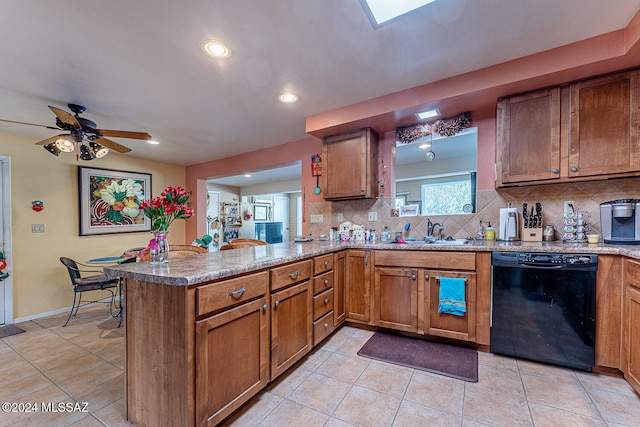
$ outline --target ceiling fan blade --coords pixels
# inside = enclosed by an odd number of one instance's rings
[[[82,127],[76,118],[72,114],[61,109],[55,107],[49,106],[50,109],[56,116],[61,122],[73,127],[78,128],[82,128]]]
[[[61,130],[60,128],[51,126],[37,124],[25,122],[9,120],[0,119],[0,122],[5,122],[15,124],[27,125],[34,126],[43,127],[48,129]]]
[[[46,145],[49,143],[56,141],[58,138],[66,136],[69,136],[69,134],[60,134],[58,135],[57,135],[35,143],[35,145]]]
[[[102,134],[100,135],[111,137],[126,138],[144,140],[151,140],[152,138],[148,133],[144,132],[136,132],[116,130],[108,130],[100,129],[96,131]]]
[[[122,153],[126,153],[131,151],[131,149],[108,139],[100,137],[93,140],[95,142],[108,148],[112,149],[117,152]]]

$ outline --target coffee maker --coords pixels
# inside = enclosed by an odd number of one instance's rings
[[[621,199],[607,202],[600,203],[600,217],[602,233],[604,243],[633,245],[640,244],[640,200],[636,199]]]

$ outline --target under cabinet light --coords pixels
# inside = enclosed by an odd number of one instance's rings
[[[440,116],[440,112],[438,108],[428,110],[416,113],[415,114],[417,118],[421,120],[425,120],[431,118]]]

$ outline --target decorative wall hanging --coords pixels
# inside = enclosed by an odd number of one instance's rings
[[[78,165],[78,181],[80,220],[79,235],[91,235],[147,231],[151,231],[151,219],[146,217],[140,207],[141,202],[151,198],[151,175],[146,173],[83,167]]]
[[[437,120],[436,122],[431,125],[427,124],[417,124],[410,126],[398,128],[396,130],[396,135],[398,142],[406,144],[411,143],[425,136],[436,133],[442,136],[449,137],[453,136],[459,133],[470,125],[472,121],[470,112],[465,112],[454,118]]]
[[[32,209],[37,212],[39,212],[43,210],[44,208],[43,202],[38,200],[32,202]]]

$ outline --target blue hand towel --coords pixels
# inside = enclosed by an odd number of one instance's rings
[[[446,278],[442,277],[440,280],[439,303],[438,312],[462,316],[466,313],[465,290],[465,285],[466,279],[462,278]]]

